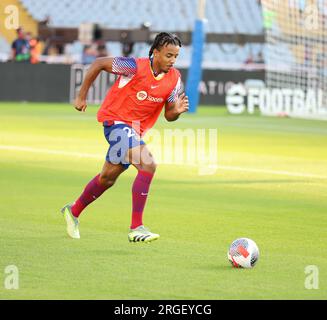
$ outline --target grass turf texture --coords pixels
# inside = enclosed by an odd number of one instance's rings
[[[152,185],[144,217],[145,224],[162,236],[159,240],[150,244],[131,244],[126,240],[131,214],[131,186],[137,171],[132,167],[120,177],[116,185],[85,210],[81,217],[81,240],[74,241],[66,235],[64,220],[59,211],[62,206],[78,197],[86,183],[101,170],[107,146],[101,127],[95,120],[96,107],[89,107],[85,114],[76,113],[69,105],[0,103],[0,281],[0,299],[323,299],[327,298],[326,217],[327,199],[327,122],[314,121],[228,115],[225,108],[201,107],[197,115],[185,115],[176,123],[167,123],[161,117],[155,129],[218,128],[220,170],[213,175],[200,176],[196,167],[188,166],[160,165]],[[260,258],[256,268],[248,270],[231,268],[226,255],[229,244],[238,237],[248,237],[256,241],[260,250]],[[16,265],[19,270],[19,290],[6,290],[3,285],[6,275],[4,271],[7,265]],[[306,265],[316,265],[319,269],[319,290],[305,289]],[[148,145],[153,150],[159,147]],[[78,158],[74,153],[83,153]]]

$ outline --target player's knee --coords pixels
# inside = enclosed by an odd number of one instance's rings
[[[116,180],[111,178],[112,177],[107,176],[104,174],[105,175],[100,175],[100,184],[102,184],[102,185],[107,187],[108,188],[112,187],[115,184]]]
[[[140,168],[144,171],[149,172],[153,174],[155,173],[157,166],[157,165],[153,160],[151,163],[147,164],[142,164],[142,168]]]

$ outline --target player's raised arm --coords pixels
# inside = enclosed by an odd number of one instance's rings
[[[116,57],[103,57],[101,58],[97,58],[91,65],[83,81],[81,88],[77,97],[74,104],[75,108],[79,111],[83,111],[84,113],[87,106],[86,99],[88,91],[92,84],[95,80],[101,71],[105,71],[111,73],[122,75],[135,74],[136,70],[136,62],[134,58]]]
[[[105,57],[101,58],[98,58],[93,62],[88,70],[76,99],[75,98],[74,106],[76,110],[85,112],[85,111],[87,107],[86,99],[88,91],[92,84],[95,80],[101,71],[104,70],[111,73],[112,69],[113,57]]]

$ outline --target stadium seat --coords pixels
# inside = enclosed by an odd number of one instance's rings
[[[197,17],[197,0],[160,0],[156,1],[148,0],[139,0],[131,1],[123,0],[119,1],[111,0],[63,0],[59,1],[45,0],[21,0],[22,3],[35,19],[41,20],[50,15],[50,25],[57,27],[77,27],[82,23],[88,22],[99,23],[102,27],[113,28],[138,28],[145,22],[151,22],[151,31],[193,31],[194,22]],[[263,31],[261,9],[256,0],[212,0],[206,2],[206,16],[205,31],[212,33],[233,33],[238,32],[243,33],[258,34]],[[206,61],[236,61],[241,62],[248,54],[246,46],[238,48],[227,44],[220,45],[212,43],[207,45],[204,57]],[[135,45],[133,54],[140,55],[147,55],[149,45],[140,43]],[[121,44],[111,42],[106,44],[113,55],[121,54]],[[191,58],[191,49],[185,46],[181,52],[180,61],[189,62]],[[81,46],[74,43],[72,49],[75,53]],[[171,20],[172,7],[176,16]]]
[[[85,21],[94,22],[101,22],[106,27],[122,27],[137,28],[144,22],[149,20],[152,24],[151,29],[155,31],[167,30],[172,31],[190,31],[193,27],[194,21],[197,16],[197,0],[182,0],[177,2],[172,0],[150,1],[152,0],[133,1],[129,1],[127,6],[126,1],[102,0],[95,1],[83,0],[62,0],[57,2],[50,0],[20,0],[35,19],[40,20],[46,16],[51,14],[51,25],[59,27],[68,25],[76,27],[81,23]],[[227,1],[215,0],[207,1],[207,7],[206,9],[208,21],[207,26],[207,31],[212,32],[226,32],[245,31],[251,33],[258,33],[262,28],[262,20],[260,20],[260,9],[256,0],[231,0]],[[175,18],[171,19],[171,8],[174,8]],[[245,11],[250,14],[244,14]],[[66,18],[69,18],[68,23]]]

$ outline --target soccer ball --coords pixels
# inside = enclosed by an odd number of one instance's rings
[[[232,242],[227,253],[228,260],[229,260],[233,267],[240,268],[250,268],[254,267],[259,258],[259,251],[258,247],[254,241],[250,239],[246,238],[239,238]]]

